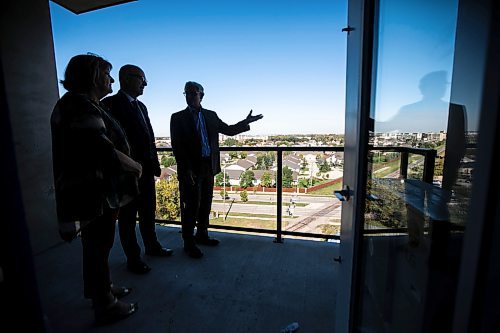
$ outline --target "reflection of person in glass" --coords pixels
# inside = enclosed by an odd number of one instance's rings
[[[415,247],[419,245],[422,239],[424,232],[424,216],[428,216],[433,225],[431,229],[435,230],[438,222],[445,229],[449,229],[450,219],[450,214],[448,205],[451,199],[453,190],[456,185],[459,170],[461,162],[465,154],[467,123],[466,111],[464,106],[453,103],[450,103],[449,108],[448,123],[446,131],[447,138],[444,157],[443,178],[441,187],[431,184],[429,184],[417,179],[405,179],[405,199],[407,207],[407,218],[409,238],[409,245]]]
[[[396,115],[384,122],[377,122],[376,127],[376,132],[385,132],[396,131],[404,133],[413,133],[417,132],[424,133],[438,133],[446,130],[447,126],[448,106],[450,104],[442,99],[448,88],[447,71],[434,71],[423,76],[420,81],[419,86],[422,96],[420,101],[410,104],[402,106]]]
[[[448,83],[446,71],[434,71],[425,75],[420,79],[419,88],[423,98],[416,102],[402,106],[396,115],[384,122],[378,122],[375,128],[376,132],[422,133],[437,133],[448,130],[448,115],[449,103],[442,99],[446,92]],[[407,209],[407,222],[410,246],[415,247],[420,244],[424,233],[425,214],[431,214],[433,219],[448,220],[446,204],[449,200],[449,192],[442,191],[438,193],[434,190],[434,186],[415,179],[406,179],[405,184],[405,201]]]

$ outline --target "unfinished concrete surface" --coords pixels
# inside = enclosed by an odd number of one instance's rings
[[[94,326],[90,301],[83,298],[81,270],[81,242],[63,243],[35,256],[37,278],[49,332],[55,333],[64,332],[146,332],[193,333],[278,332],[292,322],[299,322],[301,332],[333,332],[334,328],[337,270],[333,257],[338,254],[338,244],[319,241],[287,239],[281,244],[274,243],[272,237],[218,232],[210,232],[222,242],[217,248],[202,247],[205,255],[201,260],[191,259],[184,254],[179,228],[157,226],[158,237],[163,245],[174,249],[174,255],[169,258],[145,257],[145,261],[152,267],[152,272],[142,276],[127,272],[125,258],[117,235],[110,259],[113,280],[116,284],[130,286],[134,290],[123,301],[139,302],[139,311],[129,318],[111,325],[99,327]]]

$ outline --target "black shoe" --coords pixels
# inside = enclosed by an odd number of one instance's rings
[[[115,322],[126,318],[130,316],[136,312],[138,308],[138,303],[126,303],[119,301],[115,298],[115,300],[110,304],[105,306],[94,304],[95,322],[98,326],[114,323]]]
[[[123,286],[116,286],[113,284],[111,284],[111,293],[118,299],[120,299],[130,294],[132,290],[132,288]]]
[[[197,259],[201,258],[203,256],[203,252],[195,245],[194,244],[190,245],[186,245],[184,246],[184,250],[189,257]]]
[[[161,247],[162,248],[158,248],[150,250],[149,249],[145,251],[145,254],[149,256],[168,257],[172,255],[173,254],[173,250],[169,248],[165,248]]]
[[[127,265],[128,270],[136,274],[144,274],[148,273],[151,269],[147,264],[140,260],[136,261],[128,262]]]
[[[217,246],[220,242],[220,241],[214,238],[211,238],[207,236],[195,236],[195,242],[198,244],[208,246]]]

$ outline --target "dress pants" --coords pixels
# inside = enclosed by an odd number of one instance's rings
[[[156,234],[155,212],[156,208],[156,193],[154,175],[151,173],[143,174],[139,181],[139,188],[140,194],[131,202],[120,209],[118,221],[120,240],[125,254],[129,262],[140,259],[141,249],[138,243],[136,233],[137,214],[139,217],[139,227],[140,231],[146,251],[156,249],[161,247]]]
[[[204,236],[208,235],[209,217],[212,202],[214,181],[211,169],[210,159],[203,159],[200,173],[195,176],[195,184],[192,184],[190,180],[183,176],[179,183],[180,190],[181,212],[182,235],[185,245],[189,245],[194,244],[194,228],[197,227],[197,235]]]
[[[109,294],[110,290],[111,281],[108,261],[110,252],[113,245],[115,232],[115,222],[113,211],[108,206],[104,210],[104,214],[89,222],[81,231],[81,237],[83,253],[83,267],[84,297],[96,300],[104,299]]]

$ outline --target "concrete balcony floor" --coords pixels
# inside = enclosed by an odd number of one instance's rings
[[[138,312],[125,320],[106,326],[94,326],[90,300],[83,299],[81,269],[81,242],[63,243],[34,257],[41,298],[50,333],[68,332],[173,333],[229,333],[242,332],[277,333],[291,322],[299,322],[301,332],[327,333],[334,330],[337,271],[337,264],[332,260],[338,253],[338,243],[286,238],[282,244],[273,243],[273,237],[212,231],[211,235],[221,240],[221,244],[215,248],[202,247],[205,255],[201,260],[192,259],[184,255],[179,227],[157,226],[157,232],[162,245],[175,249],[174,255],[169,258],[146,257],[145,261],[153,268],[147,275],[134,275],[126,270],[125,258],[117,237],[110,258],[111,275],[115,284],[133,287],[133,292],[122,300],[140,303]]]

